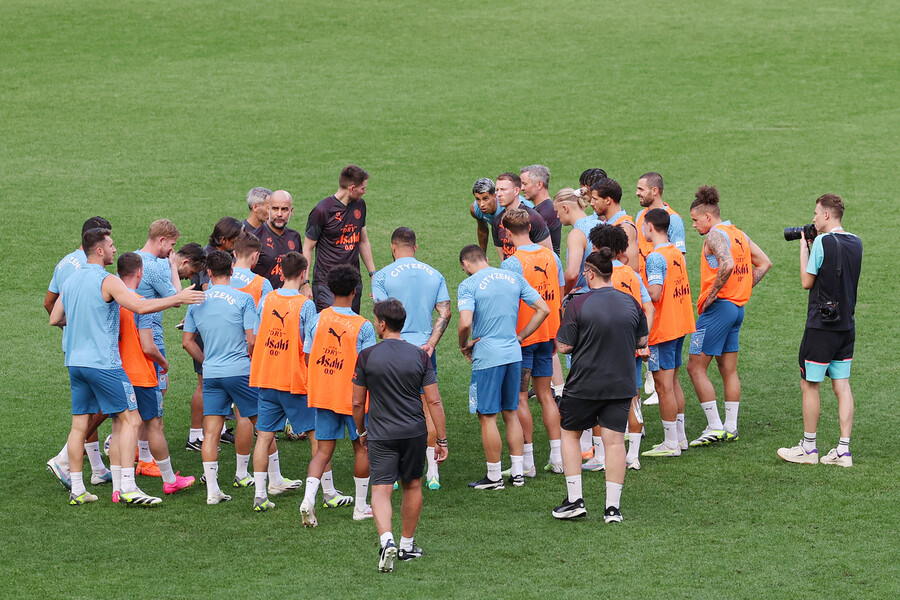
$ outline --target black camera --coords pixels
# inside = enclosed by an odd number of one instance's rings
[[[784,237],[786,241],[791,241],[801,239],[801,231],[807,240],[811,240],[815,238],[818,233],[814,224],[808,224],[801,227],[789,227],[784,229]]]
[[[829,302],[822,303],[819,307],[819,311],[822,323],[829,324],[840,322],[841,317],[838,302]]]

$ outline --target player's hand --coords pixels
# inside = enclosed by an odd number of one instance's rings
[[[474,346],[481,338],[477,338],[469,341],[465,346],[460,348],[463,355],[471,364],[472,361],[472,357]]]
[[[301,293],[311,299],[313,295],[312,290],[311,284],[308,282],[301,286],[300,291]]]
[[[430,358],[433,354],[434,350],[434,346],[429,343],[426,343],[419,347],[422,349],[426,352],[429,357]]]
[[[449,454],[448,446],[436,445],[435,448],[435,460],[437,463],[441,463],[446,460]]]
[[[163,362],[158,362],[158,363],[160,367],[160,374],[165,374],[168,372],[169,368],[169,363],[163,356],[162,361]]]
[[[636,354],[644,360],[646,361],[649,357],[650,352],[649,345],[643,348],[637,349]]]
[[[194,291],[195,284],[192,284],[185,288],[175,296],[181,304],[199,304],[205,301],[205,293],[201,291]]]

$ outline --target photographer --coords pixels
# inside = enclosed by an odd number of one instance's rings
[[[814,225],[817,233],[810,248],[805,232],[801,235],[800,259],[801,281],[803,288],[810,290],[806,326],[799,353],[804,429],[804,438],[798,446],[778,449],[778,455],[788,462],[814,464],[819,462],[846,467],[853,466],[849,446],[854,409],[854,403],[849,381],[855,336],[854,314],[862,257],[862,242],[857,236],[845,232],[841,226],[844,205],[839,195],[825,194],[817,199],[814,215]],[[832,386],[838,401],[840,440],[838,446],[820,459],[816,444],[816,432],[820,409],[819,386],[827,374],[832,380]]]

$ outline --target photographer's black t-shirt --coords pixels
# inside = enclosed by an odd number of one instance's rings
[[[861,240],[855,235],[840,231],[835,231],[817,237],[813,244],[821,244],[823,258],[817,272],[815,281],[809,295],[806,328],[821,329],[836,331],[845,331],[853,329],[855,325],[854,316],[863,250]],[[826,322],[823,318],[821,307],[827,303],[836,304],[841,318],[833,322]],[[842,272],[839,279],[837,271],[838,242],[840,246]],[[814,268],[816,248],[811,253],[809,266]]]

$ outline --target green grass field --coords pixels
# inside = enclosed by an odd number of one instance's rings
[[[898,215],[890,178],[900,154],[899,6],[886,2],[653,2],[639,3],[511,2],[96,2],[6,0],[0,6],[0,192],[7,217],[1,225],[0,490],[0,596],[21,598],[354,597],[535,597],[709,598],[894,597],[900,590],[898,443],[893,405],[900,380],[896,358],[898,284],[889,266]],[[102,501],[77,509],[66,506],[64,491],[44,467],[69,431],[69,394],[58,329],[50,328],[41,303],[56,261],[76,247],[82,220],[98,213],[111,220],[120,252],[141,247],[150,221],[169,216],[188,240],[203,243],[221,215],[246,216],[245,192],[256,185],[290,190],[297,206],[292,225],[302,231],[311,205],[336,190],[338,169],[352,161],[369,170],[369,230],[378,266],[390,261],[389,232],[403,224],[419,233],[420,257],[445,273],[452,296],[464,276],[455,259],[461,246],[476,241],[468,206],[472,181],[539,161],[552,169],[551,189],[575,185],[582,169],[601,165],[627,190],[623,206],[634,215],[636,177],[652,169],[664,174],[666,200],[685,216],[697,185],[718,185],[724,214],[747,232],[776,263],[749,304],[742,339],[741,439],[737,444],[690,451],[677,461],[644,460],[644,469],[626,476],[621,527],[603,525],[601,473],[584,477],[589,518],[579,523],[556,522],[549,511],[565,494],[562,478],[542,474],[524,488],[477,494],[464,485],[485,472],[477,423],[466,411],[469,367],[455,348],[455,318],[437,352],[452,455],[442,469],[443,490],[428,494],[418,538],[427,556],[384,577],[375,572],[377,538],[373,523],[352,523],[349,510],[318,513],[320,528],[302,529],[296,493],[262,516],[251,512],[252,491],[238,491],[230,504],[207,508],[200,485],[152,510],[130,510]],[[831,191],[847,203],[845,226],[865,240],[853,382],[857,405],[852,470],[782,464],[774,450],[797,443],[802,433],[796,358],[807,298],[799,285],[797,244],[783,242],[781,229],[810,222],[816,196]],[[165,422],[176,469],[200,476],[200,457],[185,451],[189,397],[196,380],[175,328],[184,308],[166,312],[165,325],[172,370]],[[834,395],[824,392],[819,448],[830,449],[838,437]],[[282,445],[283,473],[305,477],[308,443]],[[338,487],[352,489],[350,447],[341,445],[334,464]],[[689,436],[703,428],[702,413],[684,372]],[[688,254],[697,297],[701,237],[688,231]],[[662,438],[657,410],[648,408],[646,447]],[[221,469],[225,481],[235,465],[232,448],[223,446]],[[537,461],[547,460],[546,434],[536,429]],[[143,489],[161,494],[160,480],[141,481]]]

